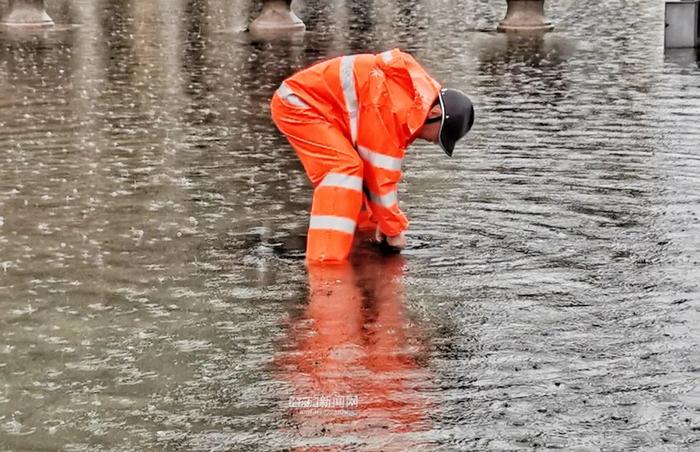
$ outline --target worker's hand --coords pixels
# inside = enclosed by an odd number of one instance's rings
[[[390,237],[381,232],[379,225],[375,230],[374,239],[376,243],[381,245],[383,244],[388,246],[399,250],[403,249],[407,246],[407,242],[405,236],[403,232],[395,236]]]
[[[377,243],[382,243],[384,240],[386,236],[381,231],[379,226],[378,224],[375,230],[374,239],[376,242]]]
[[[387,244],[392,247],[399,249],[403,249],[407,246],[407,242],[405,236],[403,232],[399,233],[401,234],[391,237],[386,237]]]

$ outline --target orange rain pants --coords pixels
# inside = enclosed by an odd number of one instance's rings
[[[355,149],[342,132],[312,110],[297,107],[280,99],[279,95],[275,94],[272,101],[272,114],[278,127],[285,135],[298,156],[314,189],[306,252],[307,259],[313,261],[341,261],[347,258],[351,250],[356,226],[360,221],[366,226],[371,223],[366,213],[360,218],[363,205],[363,162]]]

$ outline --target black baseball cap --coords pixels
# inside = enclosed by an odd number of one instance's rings
[[[441,122],[439,132],[439,145],[448,156],[452,156],[456,142],[464,136],[471,128],[474,122],[474,109],[471,101],[465,94],[460,91],[455,89],[444,88],[439,91],[438,99],[442,110]]]

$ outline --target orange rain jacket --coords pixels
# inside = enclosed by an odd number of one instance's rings
[[[381,231],[388,236],[396,236],[407,228],[408,220],[398,207],[397,184],[402,176],[401,167],[407,146],[414,141],[416,132],[423,124],[441,87],[416,61],[412,56],[397,49],[377,54],[363,54],[338,57],[310,67],[285,80],[281,89],[296,96],[344,133],[358,152],[364,163],[364,190],[368,197],[373,220],[378,222]]]

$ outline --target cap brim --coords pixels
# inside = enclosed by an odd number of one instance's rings
[[[442,94],[444,93],[441,89],[438,96],[441,108],[441,119],[440,126],[438,134],[439,140],[439,144],[443,151],[450,157],[452,156],[453,152],[456,142],[443,139],[443,128],[445,123],[446,115],[446,110]]]

